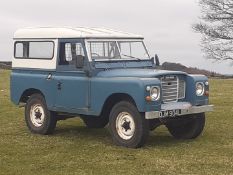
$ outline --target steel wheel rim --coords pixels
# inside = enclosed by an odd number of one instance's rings
[[[45,119],[45,115],[44,108],[43,109],[42,105],[38,104],[34,104],[36,105],[31,106],[30,113],[30,119],[32,123],[35,127],[41,127],[43,124]]]
[[[127,112],[122,112],[118,114],[116,121],[116,129],[118,134],[122,139],[127,140],[131,139],[133,136],[135,132],[135,123],[133,118],[132,115]]]

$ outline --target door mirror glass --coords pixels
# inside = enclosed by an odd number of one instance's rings
[[[159,58],[157,54],[155,54],[155,57],[151,59],[153,59],[153,63],[157,66],[160,66],[160,63]]]
[[[84,66],[84,56],[82,55],[77,55],[76,58],[76,67],[79,68],[83,68]]]
[[[158,55],[155,55],[155,60],[156,66],[160,66],[160,63]]]

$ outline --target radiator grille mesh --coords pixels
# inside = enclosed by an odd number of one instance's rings
[[[167,76],[162,78],[161,77],[162,94],[162,99],[164,103],[175,102],[179,101],[177,100],[180,99],[185,98],[185,81],[183,80],[178,80],[180,79],[176,76]]]

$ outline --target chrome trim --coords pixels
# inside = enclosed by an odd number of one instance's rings
[[[176,75],[173,75],[169,76],[165,76],[161,78],[162,96],[161,95],[163,103],[165,103],[178,102],[178,100],[183,99],[185,98],[186,92],[186,82],[182,79],[178,78],[180,77]],[[171,85],[168,84],[171,83]]]
[[[178,91],[178,99],[184,99],[186,94],[186,82],[183,80],[180,80],[179,78]],[[185,84],[182,85],[184,85],[183,89],[184,88],[183,94],[182,95],[184,96],[180,97],[179,98],[180,92],[180,86],[181,82],[180,84],[181,81]]]
[[[158,101],[160,98],[161,94],[161,90],[159,86],[151,86],[150,91],[150,96],[152,101]],[[152,97],[152,92],[151,92],[153,88],[157,88],[158,92],[157,98],[153,100]]]
[[[198,84],[202,84],[203,88],[203,90],[201,94],[197,94],[197,89],[196,92],[196,96],[203,96],[203,95],[205,91],[205,86],[203,82],[196,82],[195,87],[196,89],[197,85]]]
[[[169,76],[165,76],[161,78],[161,85],[162,95],[162,99],[163,103],[177,102],[178,101],[178,97],[179,89],[178,91],[179,85],[179,80],[178,76],[174,75]],[[172,85],[168,85],[167,83],[172,83]],[[167,77],[167,79],[165,78]]]
[[[185,116],[189,114],[195,114],[207,112],[213,111],[213,105],[205,105],[201,106],[194,106],[188,107],[188,106],[181,109],[177,108],[178,109],[169,109],[172,110],[180,110],[181,112],[178,116]],[[165,118],[162,116],[160,116],[160,112],[163,111],[170,111],[167,109],[165,110],[157,111],[145,112],[145,118],[148,119]]]

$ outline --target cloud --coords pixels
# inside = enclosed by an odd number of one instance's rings
[[[212,68],[217,71],[225,73],[230,71],[233,72],[227,64],[211,64],[203,58],[203,55],[199,46],[200,40],[200,35],[193,32],[191,28],[192,24],[198,21],[199,11],[197,0],[145,0],[141,1],[129,0],[120,0],[116,1],[110,0],[62,0],[42,0],[38,1],[26,0],[14,1],[16,0],[1,1],[0,12],[0,20],[2,28],[0,34],[0,46],[1,50],[0,55],[0,60],[9,60],[12,56],[12,42],[13,32],[18,28],[32,26],[89,26],[106,27],[131,32],[138,33],[144,35],[149,49],[152,56],[156,53],[160,55],[161,60],[179,62],[191,66],[195,66],[208,69]],[[209,64],[202,64],[207,62]]]

